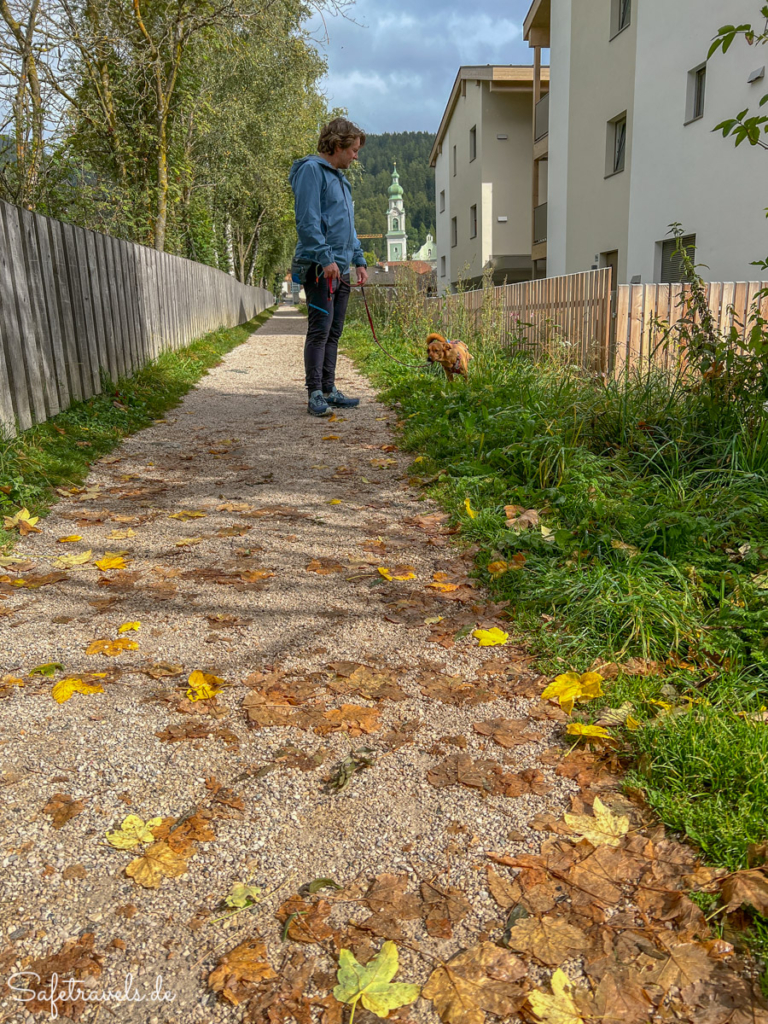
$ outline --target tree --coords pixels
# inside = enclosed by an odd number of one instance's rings
[[[725,120],[716,126],[714,130],[721,130],[724,137],[732,136],[737,147],[747,140],[750,145],[768,149],[768,144],[761,136],[768,134],[768,116],[754,114],[747,108],[733,117]],[[740,35],[751,46],[761,46],[768,43],[768,5],[763,5],[760,10],[760,14],[764,21],[761,31],[756,29],[751,24],[731,25],[722,26],[718,31],[710,47],[708,58],[712,57],[720,49],[724,55]],[[768,93],[761,97],[759,106],[763,107],[768,101]]]

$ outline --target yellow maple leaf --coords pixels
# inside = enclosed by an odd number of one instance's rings
[[[157,842],[146,848],[142,856],[134,859],[126,868],[126,875],[133,878],[141,886],[147,888],[158,888],[164,877],[177,877],[186,872],[187,868],[187,861],[184,855],[175,851],[165,842]]]
[[[185,546],[193,546],[198,544],[202,542],[204,538],[202,537],[185,537],[187,538],[182,538],[176,542],[176,546],[184,547]]]
[[[129,528],[124,529],[116,529],[111,531],[108,535],[108,539],[113,540],[122,540],[131,538],[135,535],[135,531]]]
[[[506,644],[509,638],[509,634],[497,627],[494,627],[488,630],[478,629],[473,631],[472,636],[477,639],[481,647],[502,645]]]
[[[64,703],[72,697],[74,693],[91,694],[104,692],[102,686],[98,684],[91,684],[85,683],[82,679],[73,677],[60,680],[52,687],[52,696],[57,703]]]
[[[571,714],[575,702],[591,700],[602,695],[601,684],[604,678],[597,672],[587,672],[580,675],[576,672],[570,671],[556,677],[542,693],[542,699],[556,698],[567,714]]]
[[[139,649],[139,644],[133,640],[124,637],[114,640],[100,639],[92,641],[86,649],[86,655],[102,654],[106,656],[117,656],[124,651],[129,650],[135,650]]]
[[[57,543],[68,543],[77,542],[82,540],[82,535],[69,535],[57,539]]]
[[[155,839],[152,829],[156,828],[163,823],[162,817],[156,817],[145,822],[142,818],[135,814],[131,814],[125,817],[119,829],[106,832],[107,843],[118,849],[130,850],[139,845],[153,843]]]
[[[509,567],[508,563],[502,559],[489,563],[488,568],[488,572],[493,576],[499,576],[508,571]]]
[[[393,575],[392,571],[386,567],[378,567],[378,573],[389,581],[405,581],[417,578],[416,574],[412,571],[409,570],[397,575]]]
[[[447,593],[455,591],[459,589],[459,585],[440,581],[427,584],[428,587],[443,593]]]
[[[184,521],[185,520],[207,517],[207,513],[201,511],[189,510],[183,510],[168,516],[171,518]]]
[[[476,518],[477,512],[471,508],[470,497],[466,497],[464,502],[464,506],[467,513],[470,517],[472,519]]]
[[[613,814],[602,802],[599,797],[595,797],[593,805],[593,816],[572,814],[567,811],[564,815],[564,820],[569,827],[582,838],[586,839],[595,847],[605,845],[615,847],[619,845],[622,837],[629,831],[630,821],[628,816],[618,815]]]
[[[327,435],[322,437],[322,440],[327,441],[335,441],[340,439],[340,436],[336,435]]]
[[[189,687],[186,692],[187,698],[191,701],[195,701],[213,698],[221,692],[221,688],[224,684],[224,680],[212,674],[206,673],[199,670],[194,670],[190,675],[188,679]]]
[[[104,557],[93,563],[103,572],[116,569],[121,570],[126,568],[126,563],[123,556],[107,553]]]
[[[330,499],[327,503],[330,505],[337,505],[342,503],[340,499]]]
[[[139,631],[141,624],[138,620],[134,622],[127,622],[121,625],[118,629],[118,633],[121,634],[131,631]]]
[[[92,556],[92,550],[90,549],[87,551],[79,554],[63,555],[56,558],[53,563],[58,567],[69,568],[79,565],[84,565],[89,562]]]
[[[558,968],[553,974],[550,981],[552,989],[552,996],[540,990],[532,991],[527,999],[531,1010],[539,1020],[545,1024],[584,1024],[584,1019],[574,998],[578,991],[564,972]]]
[[[567,725],[566,732],[569,735],[576,736],[579,740],[582,739],[588,744],[608,746],[617,746],[617,742],[613,736],[604,727],[596,725],[587,725],[578,722]]]
[[[43,531],[35,525],[39,521],[39,516],[32,516],[27,508],[23,508],[13,516],[4,516],[4,529],[9,530],[18,529],[21,535],[26,535],[33,532],[38,533]]]

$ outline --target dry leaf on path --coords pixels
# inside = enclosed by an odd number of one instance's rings
[[[484,629],[477,629],[472,632],[472,636],[477,639],[480,647],[497,646],[506,644],[509,639],[509,634],[497,627],[486,630]]]
[[[123,556],[107,553],[104,557],[94,562],[94,563],[100,571],[105,572],[113,570],[120,570],[125,569],[127,564]]]
[[[644,983],[658,984],[666,993],[672,986],[683,988],[706,979],[711,975],[715,967],[715,961],[710,958],[704,946],[694,942],[674,945],[664,936],[666,958],[660,966],[643,976]]]
[[[550,792],[552,788],[550,784],[546,782],[543,773],[536,769],[530,768],[517,773],[505,774],[503,778],[504,795],[511,798],[517,798],[524,795],[531,795],[543,796]]]
[[[522,893],[520,886],[515,880],[511,880],[495,871],[492,867],[488,866],[486,870],[489,891],[497,904],[504,910],[509,910],[516,906],[520,901]]]
[[[214,698],[217,694],[221,693],[224,682],[223,678],[199,670],[195,670],[188,676],[188,688],[186,692],[186,696],[189,700],[194,702]]]
[[[762,870],[757,869],[739,871],[728,876],[722,884],[721,895],[727,913],[732,913],[738,910],[744,905],[750,906],[761,915],[768,916],[768,878]]]
[[[579,722],[573,722],[568,724],[566,731],[567,735],[575,736],[584,741],[586,745],[600,746],[609,747],[607,746],[618,747],[617,741],[606,729],[601,726],[584,724]]]
[[[528,731],[532,724],[530,719],[514,719],[496,718],[473,724],[473,728],[478,734],[491,737],[494,742],[507,749],[517,746],[538,741],[542,734]]]
[[[58,557],[54,560],[54,564],[59,568],[73,568],[81,565],[84,569],[92,556],[92,549],[86,551],[78,554],[64,555]]]
[[[364,706],[345,704],[339,709],[329,710],[323,714],[323,718],[328,724],[317,725],[315,732],[319,735],[324,735],[330,732],[341,731],[348,732],[350,736],[357,736],[374,733],[382,727],[379,718],[380,713],[378,708],[371,708]]]
[[[114,640],[101,639],[92,641],[85,651],[86,655],[102,654],[111,657],[119,656],[123,651],[139,650],[139,644],[135,641],[125,638],[119,638]]]
[[[572,814],[567,811],[563,816],[566,823],[576,834],[590,842],[595,847],[602,845],[619,846],[622,837],[629,831],[630,822],[628,817],[615,815],[603,803],[599,797],[595,797],[593,805],[593,816]]]
[[[106,837],[108,843],[116,849],[129,850],[143,844],[152,844],[155,840],[154,829],[162,823],[162,818],[158,817],[145,821],[137,815],[132,814],[125,817],[119,829],[107,832]]]
[[[133,878],[135,882],[145,888],[159,888],[164,877],[174,878],[183,875],[187,870],[187,860],[185,856],[173,850],[167,842],[156,842],[145,850],[143,856],[135,859],[129,863],[125,870],[127,875]]]
[[[93,1003],[85,1000],[84,996],[89,990],[88,979],[98,979],[102,973],[103,957],[94,952],[94,933],[87,932],[76,939],[67,940],[59,952],[52,955],[25,963],[25,970],[29,972],[28,979],[34,978],[33,995],[29,1000],[25,999],[24,1007],[27,1014],[45,1013],[49,1017],[51,1012],[50,993],[57,991],[53,979],[76,979],[87,983],[82,986],[75,985],[71,1000],[54,1003],[61,1017],[77,1021]],[[58,986],[59,996],[68,991],[68,986]],[[21,981],[21,990],[25,984]]]
[[[184,521],[199,518],[207,517],[207,513],[201,511],[189,510],[182,510],[169,516],[169,518]]]
[[[50,797],[43,809],[44,814],[51,816],[53,829],[59,829],[69,821],[84,810],[84,803],[65,794],[57,793]]]
[[[208,986],[220,996],[236,1007],[252,996],[258,983],[277,978],[277,974],[272,968],[267,958],[266,946],[263,940],[256,936],[245,940],[220,959],[208,978]]]
[[[590,1013],[583,1014],[576,999],[583,1005],[587,1002],[588,994],[583,990],[577,989],[562,970],[557,969],[551,977],[552,996],[540,990],[532,992],[528,998],[529,1005],[536,1018],[544,1024],[585,1024],[585,1016],[592,1018]]]
[[[315,573],[319,575],[328,575],[336,573],[342,573],[349,570],[350,566],[345,566],[334,559],[329,557],[313,558],[306,567],[306,571]]]
[[[461,890],[450,887],[440,887],[433,883],[425,881],[421,883],[420,891],[423,903],[422,914],[428,934],[434,938],[451,938],[453,934],[452,925],[461,922],[472,909]]]
[[[517,1012],[526,1000],[526,987],[517,983],[527,976],[527,968],[516,956],[490,942],[484,942],[458,954],[435,970],[422,990],[422,997],[431,1001],[444,1024],[484,1024],[486,1013],[507,1019]]]
[[[333,932],[327,922],[327,918],[330,913],[331,907],[325,899],[314,903],[306,901],[298,896],[294,896],[283,904],[276,912],[276,917],[286,926],[284,930],[289,938],[293,941],[310,944],[321,942],[332,937]]]
[[[519,921],[509,930],[507,944],[510,949],[530,954],[542,963],[551,966],[558,966],[571,957],[581,954],[589,944],[584,932],[572,925],[563,917],[555,915],[538,919],[532,916]]]
[[[410,881],[407,874],[394,875],[388,872],[375,877],[364,898],[371,911],[386,917],[401,921],[416,920],[422,916],[422,908],[421,901],[416,893],[405,893]]]
[[[82,540],[82,536],[78,535],[68,535],[57,539],[57,543],[71,543],[78,542]]]
[[[13,516],[4,516],[4,529],[10,531],[17,528],[21,536],[25,536],[31,533],[42,533],[41,529],[35,525],[39,521],[39,516],[32,516],[26,508],[23,508]]]

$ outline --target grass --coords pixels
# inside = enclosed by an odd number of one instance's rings
[[[225,354],[244,342],[272,313],[267,311],[242,326],[212,332],[182,349],[165,352],[134,375],[114,383],[107,378],[102,382],[103,392],[87,401],[75,403],[59,415],[8,440],[0,440],[0,513],[11,514],[23,506],[37,515],[44,515],[56,499],[55,488],[76,486],[85,479],[93,462],[115,448],[124,437],[147,426],[177,405],[181,399]],[[16,536],[0,530],[0,546],[8,547]]]
[[[768,726],[761,717],[768,700],[768,417],[761,403],[715,403],[705,388],[696,390],[657,374],[618,383],[591,379],[567,365],[533,364],[475,336],[470,380],[448,384],[441,370],[407,370],[384,357],[372,344],[366,325],[349,324],[342,344],[400,413],[401,446],[424,457],[417,469],[429,483],[429,491],[461,525],[464,541],[478,545],[477,572],[497,598],[509,600],[511,617],[546,672],[585,671],[600,660],[624,666],[602,700],[582,706],[581,721],[593,722],[601,708],[631,702],[637,730],[616,729],[634,753],[632,782],[640,784],[663,820],[701,846],[710,861],[734,869],[745,866],[748,846],[768,836]],[[424,337],[426,330],[398,329],[395,311],[381,339],[394,356],[409,363],[424,355],[402,337]],[[517,533],[506,526],[505,504],[539,511],[540,526]],[[633,675],[629,659],[652,661],[657,675]],[[499,575],[489,573],[488,564],[501,561],[511,568]]]

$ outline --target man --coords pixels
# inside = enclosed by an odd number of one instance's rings
[[[321,130],[317,155],[295,161],[290,172],[290,181],[295,197],[295,212],[298,241],[292,267],[293,280],[303,284],[308,306],[308,328],[304,351],[306,384],[309,395],[308,412],[316,416],[330,415],[334,408],[352,408],[359,404],[359,399],[346,397],[335,387],[335,372],[339,339],[342,333],[350,291],[350,267],[356,266],[357,285],[364,285],[368,279],[365,260],[354,226],[354,212],[350,185],[343,171],[351,166],[366,138],[362,130],[344,118],[335,118]]]

